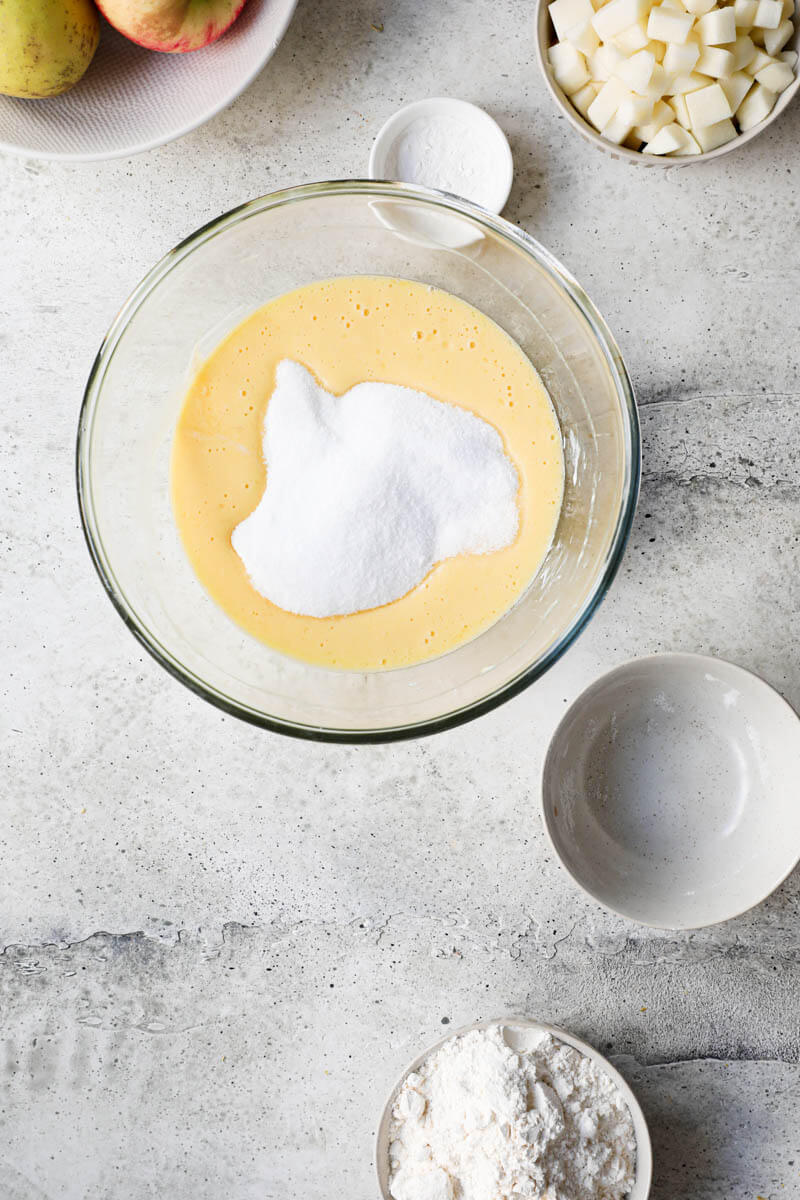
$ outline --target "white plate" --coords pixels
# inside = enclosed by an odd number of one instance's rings
[[[168,54],[147,50],[126,39],[101,19],[101,41],[92,63],[79,83],[63,95],[41,100],[26,100],[0,95],[0,149],[26,157],[67,160],[97,160],[131,155],[164,144],[198,127],[231,103],[253,80],[273,54],[291,20],[297,0],[248,0],[240,16],[221,38],[205,48],[185,54]]]
[[[389,1132],[393,1107],[397,1096],[408,1075],[419,1068],[422,1063],[449,1041],[474,1030],[483,1030],[499,1024],[512,1035],[517,1035],[515,1042],[517,1049],[526,1031],[545,1032],[572,1047],[599,1065],[611,1079],[626,1101],[633,1121],[637,1152],[635,1182],[626,1200],[648,1200],[652,1176],[652,1148],[645,1117],[633,1091],[625,1080],[606,1058],[588,1043],[557,1027],[524,1017],[507,1017],[475,1022],[449,1033],[427,1049],[410,1063],[392,1090],[383,1111],[376,1139],[376,1168],[380,1196],[385,1200],[391,1200],[389,1189]]]
[[[554,734],[544,763],[542,789],[545,827],[557,856],[575,881],[602,905],[642,924],[670,929],[696,928],[727,920],[758,904],[780,884],[800,861],[800,719],[782,697],[758,677],[733,664],[700,655],[666,654],[635,660],[618,668],[591,685],[570,708]]]

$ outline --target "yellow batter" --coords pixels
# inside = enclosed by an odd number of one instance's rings
[[[437,656],[475,637],[500,617],[528,586],[547,552],[559,515],[563,489],[563,459],[559,426],[545,389],[522,350],[490,319],[454,296],[419,283],[386,277],[356,276],[317,282],[275,299],[247,318],[212,354],[192,381],[176,429],[171,463],[174,515],[188,556],[201,583],[225,612],[249,633],[283,653],[314,664],[352,670],[384,669],[412,664]],[[275,368],[283,358],[303,363],[326,389],[339,395],[357,383],[371,380],[407,386],[474,412],[497,428],[520,477],[518,535],[513,545],[488,555],[465,555],[438,563],[418,587],[394,602],[372,610],[326,619],[301,617],[278,608],[254,590],[230,541],[233,528],[256,507],[266,484],[261,442],[266,405],[274,387]]]

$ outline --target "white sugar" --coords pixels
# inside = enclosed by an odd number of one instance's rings
[[[459,554],[486,554],[510,544],[516,538],[518,475],[495,428],[471,413],[412,389],[384,383],[360,383],[339,397],[326,392],[303,366],[285,359],[277,368],[275,389],[267,406],[263,442],[267,479],[264,495],[253,513],[234,529],[231,542],[256,590],[282,609],[307,616],[328,617],[374,608],[400,598],[421,582],[436,563]]]

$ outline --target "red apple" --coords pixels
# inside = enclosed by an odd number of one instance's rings
[[[168,53],[183,53],[196,50],[218,39],[238,16],[246,0],[97,0],[97,5],[110,23],[126,37],[147,48]]]

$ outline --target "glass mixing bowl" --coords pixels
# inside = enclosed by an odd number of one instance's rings
[[[459,199],[412,186],[351,180],[296,187],[254,200],[211,222],[176,247],[144,279],[115,319],[92,368],[80,416],[77,453],[79,504],[90,552],[107,592],[131,631],[164,667],[191,689],[229,713],[275,731],[328,741],[381,741],[436,732],[487,711],[535,681],[575,639],[602,598],[618,566],[630,527],[638,490],[640,449],[634,394],[618,349],[599,314],[576,282],[539,244],[509,223]],[[383,274],[426,282],[464,298],[504,328],[530,357],[548,390],[562,429],[566,471],[564,502],[553,543],[529,589],[503,617],[474,640],[436,659],[397,670],[358,673],[312,667],[279,654],[240,630],[206,594],[185,557],[171,510],[169,471],[172,435],[191,373],[229,331],[267,300],[312,281],[342,274]]]

